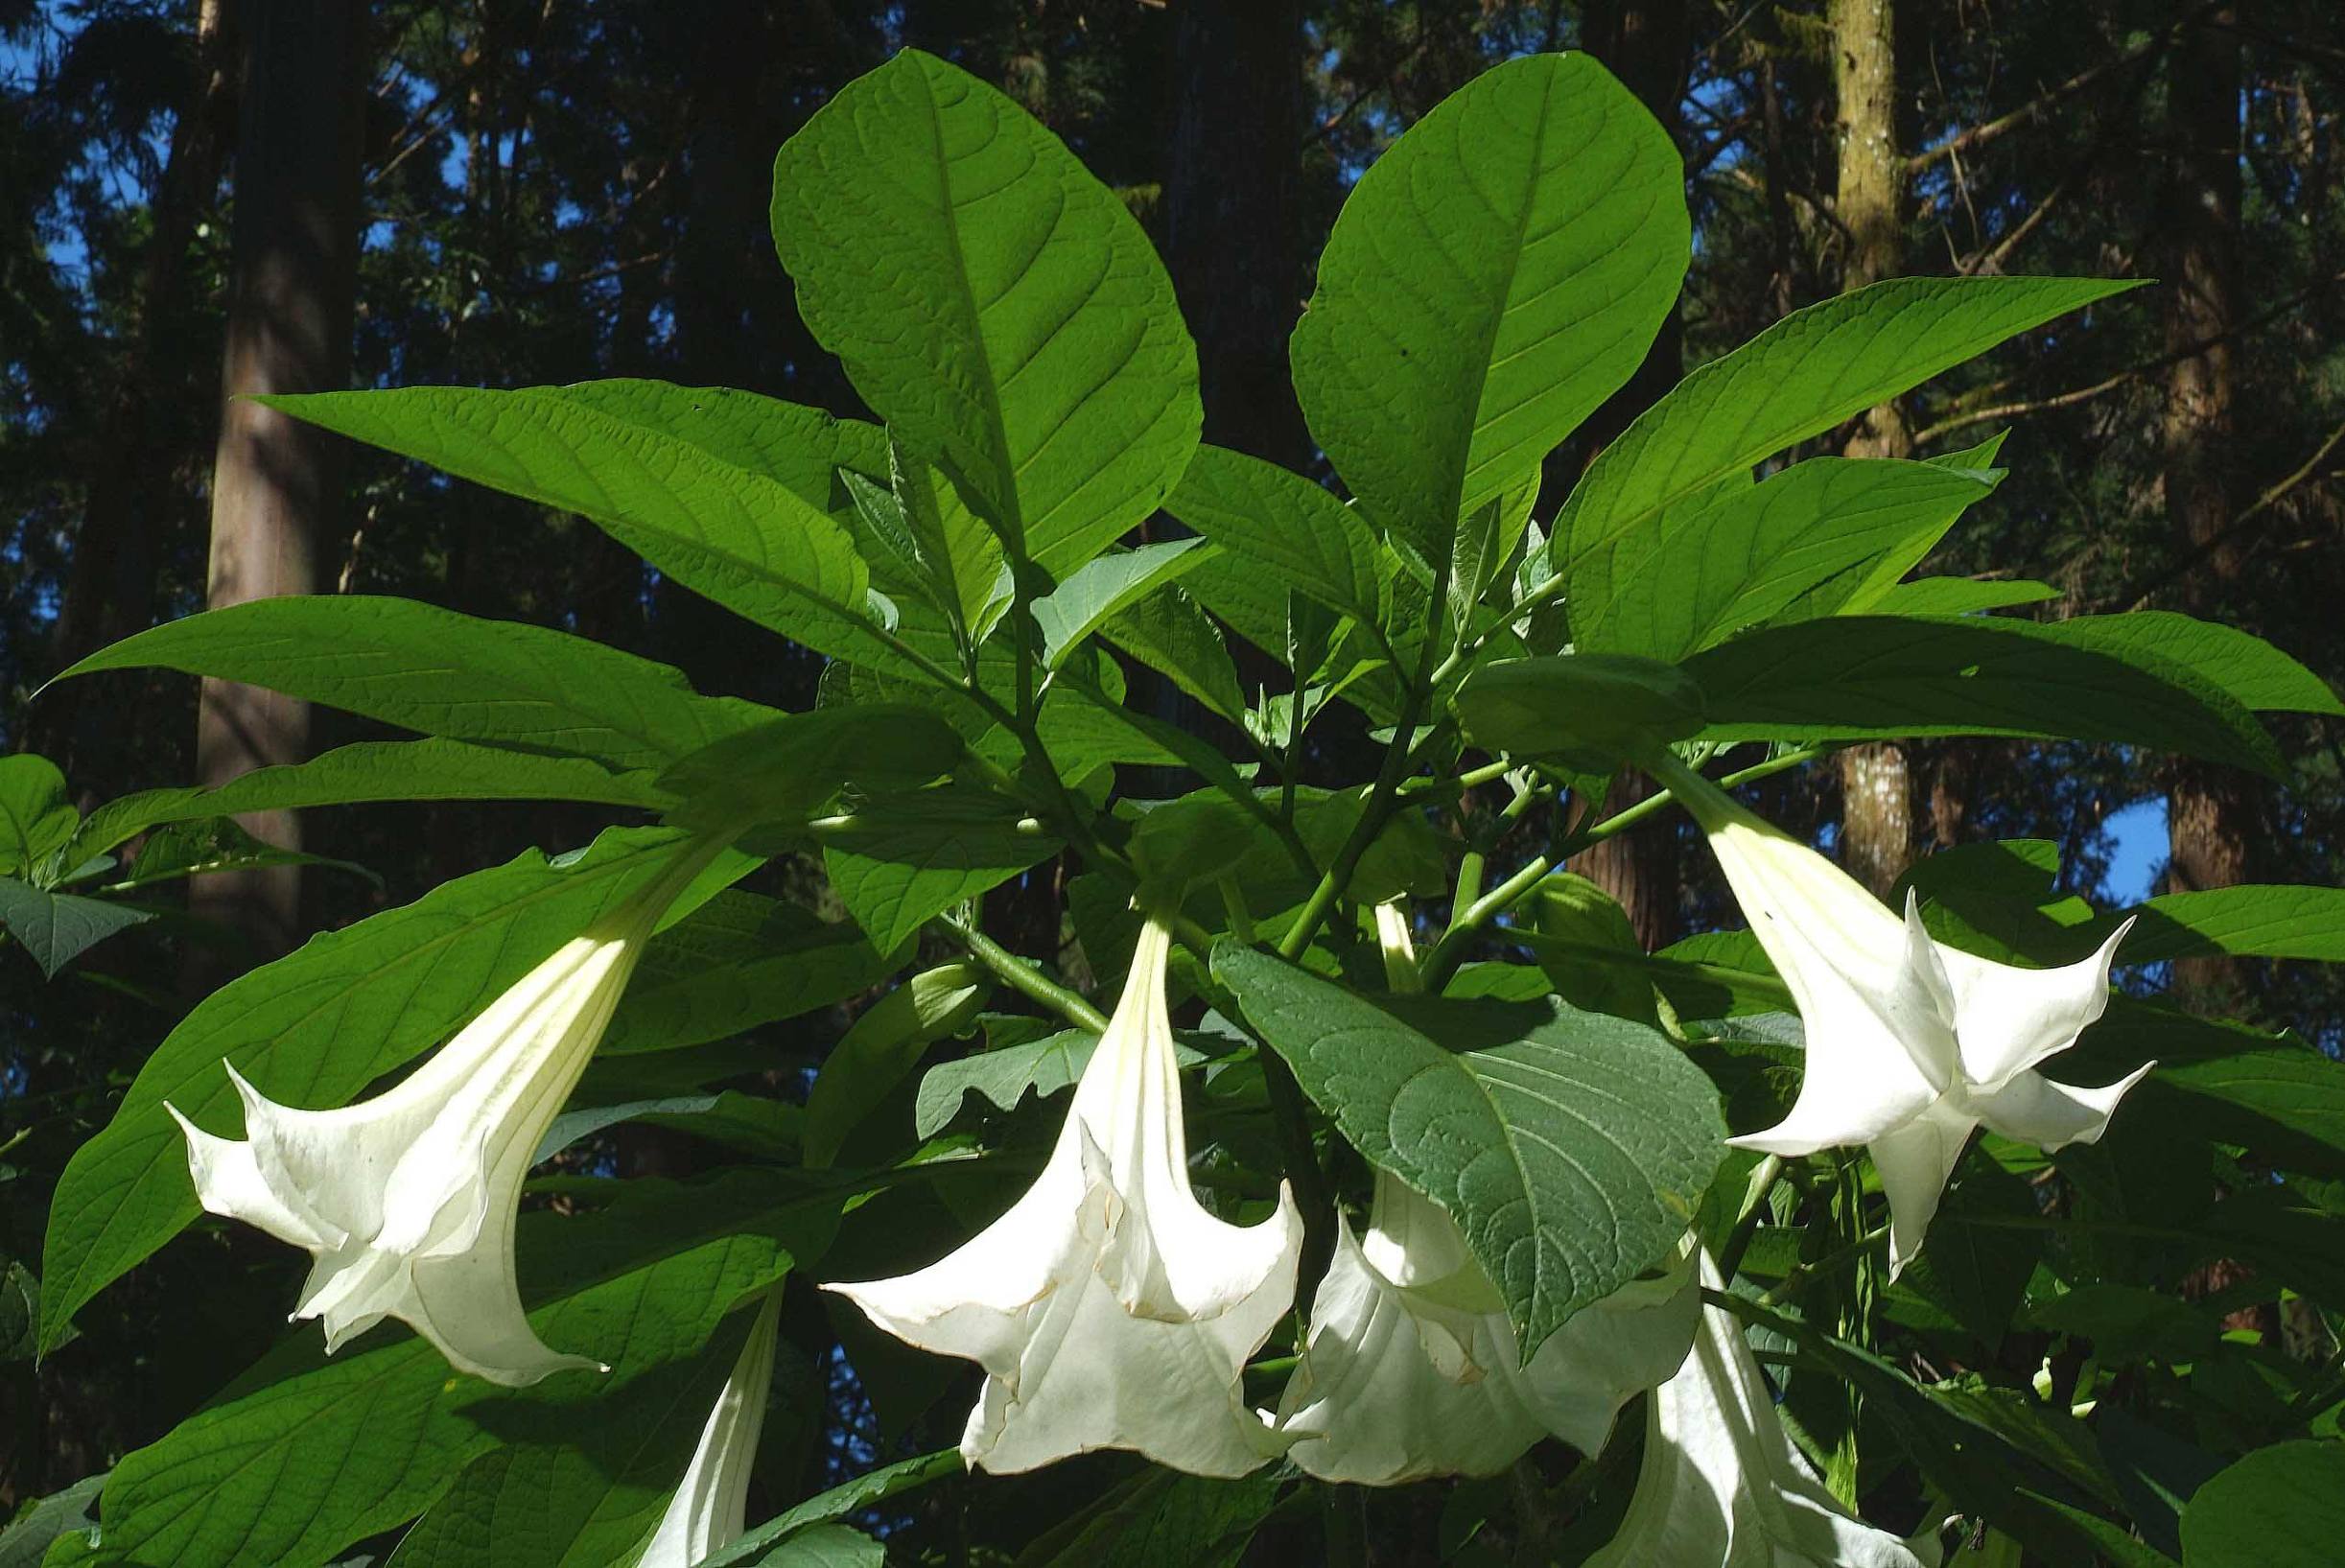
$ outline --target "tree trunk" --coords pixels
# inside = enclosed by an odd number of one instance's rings
[[[207,602],[212,608],[318,589],[317,543],[327,534],[342,489],[343,443],[335,437],[246,400],[245,395],[341,389],[349,377],[363,112],[364,6],[358,0],[245,0],[237,15],[246,47],[235,178],[235,211],[221,432],[215,460]],[[197,772],[201,784],[215,787],[259,766],[300,761],[307,749],[308,707],[280,693],[207,679],[199,707]],[[297,867],[206,876],[190,884],[190,910],[243,934],[261,958],[289,949],[299,931]],[[298,847],[299,826],[291,810],[243,818],[247,831],[285,848]]]
[[[1902,271],[1904,168],[1896,132],[1893,14],[1891,0],[1828,0],[1839,119],[1836,213],[1846,231],[1842,289],[1855,289]],[[1841,854],[1845,868],[1877,894],[1886,897],[1913,858],[1913,785],[1906,749],[1891,742],[1849,746],[1838,758],[1842,798]],[[1911,433],[1896,406],[1891,402],[1869,410],[1843,450],[1849,456],[1906,457],[1911,450]]]
[[[194,312],[187,297],[188,255],[199,219],[213,203],[221,172],[222,135],[235,82],[222,29],[222,0],[196,0],[195,64],[155,187],[136,301],[136,321],[113,379],[106,428],[97,433],[106,449],[88,463],[89,488],[54,638],[55,668],[63,669],[98,648],[146,627],[153,618],[155,586],[164,534],[185,503],[175,468],[190,455],[160,417],[152,391],[169,383]],[[99,734],[121,734],[120,714],[106,715],[89,704],[53,703],[35,708],[30,746],[53,756],[78,786],[94,786],[88,752]]]
[[[1583,18],[1582,44],[1628,85],[1676,140],[1681,133],[1681,109],[1691,59],[1690,9],[1672,0],[1606,0],[1588,5]],[[1649,949],[1666,946],[1679,934],[1680,849],[1676,820],[1663,816],[1603,841],[1572,859],[1570,868],[1590,878],[1621,903],[1640,941]],[[1572,477],[1682,377],[1682,324],[1679,305],[1674,301],[1652,347],[1629,382],[1591,415],[1573,444],[1568,460],[1560,453],[1549,462],[1546,490],[1559,497]],[[1599,815],[1608,815],[1654,792],[1651,780],[1633,772],[1615,780]]]
[[[2172,247],[2164,293],[2166,339],[2170,352],[2207,345],[2176,359],[2169,370],[2161,432],[2165,496],[2175,551],[2206,554],[2183,583],[2183,609],[2200,615],[2223,613],[2243,567],[2239,546],[2215,543],[2229,530],[2234,513],[2229,454],[2234,433],[2235,353],[2227,338],[2240,317],[2237,245],[2241,190],[2239,155],[2241,60],[2233,13],[2226,9],[2191,28],[2171,56],[2169,88],[2171,183],[2165,224]],[[2177,892],[2229,886],[2247,880],[2256,812],[2255,791],[2244,774],[2205,764],[2181,762],[2171,772],[2169,793],[2169,887]],[[2216,958],[2177,961],[2175,980],[2184,991],[2216,995],[2237,985],[2240,972],[2237,961]]]
[[[1301,308],[1302,246],[1299,193],[1304,125],[1302,9],[1300,0],[1183,0],[1174,20],[1174,115],[1165,194],[1165,262],[1199,349],[1206,440],[1299,469],[1307,466],[1313,450],[1289,378],[1285,344]]]

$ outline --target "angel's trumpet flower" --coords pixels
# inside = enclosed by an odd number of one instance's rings
[[[1636,1486],[1619,1533],[1587,1562],[1587,1568],[1923,1568],[1923,1560],[1904,1542],[1847,1514],[1794,1450],[1733,1314],[1705,1304],[1698,1332],[1681,1368],[1654,1392],[1649,1405],[1646,1440]],[[1716,1266],[1704,1252],[1700,1259],[1700,1280],[1712,1289],[1724,1288]]]
[[[938,1264],[894,1279],[834,1285],[884,1330],[922,1348],[978,1362],[988,1375],[960,1444],[967,1463],[997,1472],[1022,1471],[1095,1448],[1134,1449],[1165,1465],[1208,1476],[1237,1476],[1262,1463],[1278,1445],[1241,1396],[1241,1368],[1290,1307],[1302,1229],[1290,1195],[1282,1187],[1277,1213],[1251,1228],[1229,1224],[1203,1208],[1190,1188],[1180,1087],[1164,990],[1170,938],[1153,918],[1143,924],[1124,994],[1081,1079],[1059,1140],[1035,1184],[999,1219]]]
[[[1807,1048],[1802,1088],[1787,1118],[1771,1129],[1730,1140],[1742,1147],[1791,1157],[1839,1145],[1867,1146],[1891,1209],[1891,1276],[1916,1254],[1949,1176],[1976,1126],[2046,1150],[2100,1138],[2120,1099],[2154,1063],[2103,1088],[2077,1088],[2052,1080],[2031,1069],[2071,1045],[2106,1006],[2110,966],[2127,927],[2122,925],[2091,958],[2062,968],[2032,970],[1998,963],[1937,943],[1928,934],[1911,893],[1902,920],[1829,859],[1751,813],[1675,759],[1659,758],[1653,770],[1700,823],[1755,935],[1790,990],[1803,1020]]]
[[[544,1135],[584,1069],[660,917],[723,846],[703,838],[683,849],[672,865],[523,976],[406,1080],[376,1097],[343,1109],[317,1111],[279,1106],[227,1067],[245,1107],[246,1140],[215,1137],[169,1108],[184,1133],[198,1198],[207,1211],[247,1222],[315,1256],[293,1318],[323,1320],[330,1352],[389,1316],[408,1322],[457,1369],[507,1386],[526,1386],[558,1370],[599,1364],[545,1346],[526,1320],[517,1283],[513,1241],[520,1188]]]
[[[737,1361],[715,1404],[682,1481],[635,1568],[688,1568],[738,1538],[745,1530],[747,1496],[774,1366],[780,1294],[778,1289],[768,1293]]]

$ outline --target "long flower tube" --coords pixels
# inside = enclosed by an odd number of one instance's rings
[[[1211,1477],[1243,1475],[1276,1454],[1279,1443],[1242,1400],[1241,1369],[1290,1307],[1303,1228],[1283,1185],[1276,1213],[1251,1228],[1225,1223],[1199,1205],[1188,1182],[1186,1137],[1164,986],[1170,936],[1154,918],[1144,922],[1122,997],[1077,1086],[1071,1110],[1040,1179],[1006,1213],[947,1258],[906,1276],[828,1286],[851,1299],[879,1328],[921,1348],[977,1362],[988,1374],[960,1443],[967,1463],[1000,1473],[1025,1471],[1094,1448],[1133,1449],[1165,1465]]]
[[[1316,1296],[1307,1346],[1282,1397],[1278,1425],[1295,1443],[1288,1455],[1305,1472],[1327,1481],[1384,1486],[1448,1474],[1486,1475],[1504,1469],[1550,1432],[1588,1455],[1601,1451],[1622,1405],[1675,1371],[1692,1340],[1699,1301],[1689,1256],[1659,1278],[1634,1281],[1576,1314],[1542,1343],[1526,1367],[1503,1301],[1446,1212],[1379,1170],[1364,1239],[1340,1225],[1334,1256]]]
[[[322,1319],[330,1353],[388,1316],[409,1322],[459,1369],[506,1386],[526,1386],[558,1370],[599,1367],[592,1358],[553,1351],[537,1338],[521,1305],[513,1245],[520,1190],[540,1141],[587,1065],[662,914],[724,847],[724,838],[692,839],[662,873],[524,975],[406,1080],[372,1099],[338,1110],[303,1110],[273,1103],[227,1065],[245,1107],[246,1139],[205,1134],[169,1106],[186,1137],[191,1174],[204,1209],[248,1223],[314,1255],[293,1319]]]
[[[736,1363],[712,1410],[686,1472],[635,1568],[688,1568],[738,1538],[745,1530],[747,1497],[774,1367],[781,1291],[768,1292]]]
[[[1696,1338],[1679,1369],[1656,1390],[1648,1407],[1646,1441],[1634,1492],[1618,1534],[1586,1562],[1589,1568],[1924,1568],[1924,1560],[1907,1543],[1850,1515],[1822,1485],[1794,1448],[1735,1317],[1720,1307],[1703,1305]],[[1699,1265],[1701,1284],[1723,1290],[1719,1270],[1704,1252]]]
[[[1977,1126],[2047,1150],[2100,1138],[2121,1098],[2155,1065],[2152,1062],[2103,1088],[2075,1088],[2032,1070],[2072,1044],[2106,1007],[2110,968],[2128,921],[2090,958],[2065,967],[2036,970],[1997,963],[1935,942],[1922,924],[1917,899],[1910,894],[1902,919],[1823,855],[1749,812],[1698,774],[1666,755],[1651,759],[1652,769],[1700,823],[1755,935],[1790,990],[1802,1017],[1807,1045],[1803,1086],[1789,1114],[1774,1128],[1731,1139],[1738,1146],[1787,1157],[1862,1143],[1871,1153],[1891,1209],[1891,1277],[1917,1254],[1949,1176]]]

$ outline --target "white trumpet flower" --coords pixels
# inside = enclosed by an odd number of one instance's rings
[[[1659,1279],[1635,1281],[1582,1310],[1543,1341],[1526,1368],[1502,1299],[1447,1213],[1385,1172],[1377,1172],[1366,1239],[1340,1226],[1334,1257],[1317,1294],[1306,1349],[1281,1399],[1278,1429],[1298,1440],[1288,1454],[1306,1473],[1333,1482],[1385,1486],[1447,1474],[1484,1475],[1502,1470],[1551,1431],[1586,1454],[1602,1449],[1621,1406],[1677,1369],[1692,1338],[1699,1300],[1688,1257]]]
[[[1917,1253],[1949,1175],[1977,1126],[2047,1150],[2100,1138],[2121,1097],[2154,1066],[2153,1063],[2102,1088],[2079,1088],[2055,1082],[2031,1069],[2070,1046],[2106,1006],[2110,966],[2129,921],[2090,958],[2062,968],[2032,970],[1994,962],[1937,943],[1928,934],[1911,893],[1902,919],[1820,854],[1762,820],[1674,759],[1655,759],[1654,771],[1699,821],[1757,938],[1793,995],[1803,1021],[1807,1046],[1802,1088],[1789,1114],[1774,1128],[1730,1140],[1738,1146],[1789,1157],[1857,1143],[1869,1148],[1891,1209],[1891,1277]]]
[[[747,1492],[762,1429],[775,1357],[780,1291],[769,1291],[738,1359],[715,1402],[683,1479],[635,1568],[688,1568],[739,1537],[745,1529]]]
[[[507,1386],[527,1386],[555,1371],[600,1364],[546,1347],[528,1324],[520,1299],[513,1245],[520,1188],[542,1137],[592,1057],[658,918],[722,846],[703,839],[645,888],[532,969],[401,1084],[369,1100],[339,1110],[302,1110],[276,1104],[227,1066],[245,1107],[246,1140],[210,1135],[168,1106],[184,1134],[199,1201],[210,1212],[245,1221],[315,1256],[293,1319],[323,1319],[329,1353],[389,1316],[409,1322],[457,1369]]]
[[[1278,1444],[1241,1398],[1241,1369],[1291,1304],[1302,1226],[1283,1185],[1276,1214],[1250,1228],[1228,1224],[1201,1207],[1190,1187],[1180,1087],[1163,987],[1170,941],[1161,924],[1144,922],[1122,999],[1078,1083],[1069,1115],[1036,1183],[1000,1218],[941,1262],[899,1278],[827,1286],[852,1299],[879,1328],[918,1347],[980,1363],[988,1377],[960,1441],[966,1463],[999,1473],[1024,1471],[1093,1448],[1132,1449],[1171,1467],[1209,1476],[1238,1476],[1267,1461]]]
[[[1680,1369],[1655,1392],[1648,1407],[1646,1442],[1634,1492],[1620,1532],[1587,1562],[1589,1568],[1924,1568],[1923,1560],[1904,1542],[1851,1516],[1820,1483],[1793,1446],[1733,1314],[1704,1304],[1698,1332]],[[1701,1284],[1724,1288],[1716,1266],[1704,1252],[1699,1262]]]

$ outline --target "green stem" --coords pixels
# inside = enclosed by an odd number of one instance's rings
[[[1420,967],[1427,992],[1438,995],[1463,960],[1468,943],[1480,929],[1525,896],[1553,867],[1550,857],[1540,854],[1453,917],[1450,925]]]
[[[1110,1020],[1083,996],[1044,977],[1038,970],[1015,956],[974,925],[952,920],[939,922],[969,950],[969,954],[1009,987],[1079,1027],[1104,1034]]]
[[[1438,795],[1444,799],[1463,794],[1466,790],[1503,777],[1517,765],[1513,761],[1503,761],[1489,763],[1449,778],[1409,780],[1400,786],[1401,796],[1414,802],[1419,796]]]
[[[1770,1309],[1787,1301],[1815,1278],[1833,1271],[1842,1264],[1862,1258],[1864,1253],[1887,1240],[1889,1234],[1889,1227],[1886,1224],[1869,1231],[1848,1244],[1813,1261],[1796,1264],[1776,1286],[1759,1297],[1758,1305]]]

